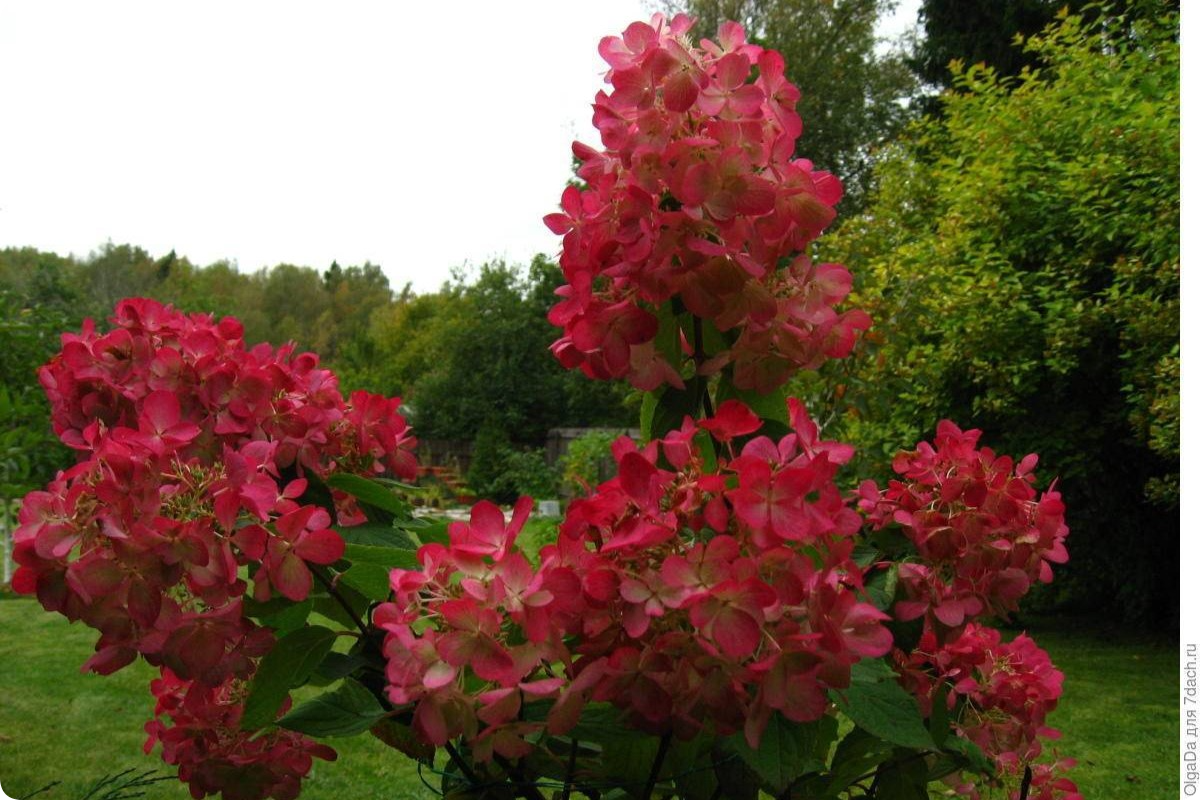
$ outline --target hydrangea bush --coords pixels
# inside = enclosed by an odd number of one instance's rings
[[[65,334],[62,351],[41,372],[58,436],[80,454],[77,464],[25,500],[15,541],[15,589],[100,634],[87,670],[108,674],[141,657],[160,669],[146,749],[159,748],[197,798],[218,793],[231,800],[296,797],[315,759],[336,758],[326,739],[368,733],[440,774],[445,793],[534,798],[546,793],[653,797],[926,798],[934,781],[960,795],[1067,800],[1081,796],[1062,772],[1071,763],[1043,750],[1064,677],[1027,635],[1008,642],[982,621],[1014,612],[1022,596],[1066,560],[1064,506],[1057,491],[1035,489],[1036,455],[1016,461],[979,446],[980,433],[942,422],[933,441],[896,455],[892,480],[844,489],[837,479],[855,450],[822,437],[802,402],[779,391],[793,373],[847,355],[870,320],[856,309],[839,309],[852,281],[842,265],[813,263],[808,246],[833,219],[840,183],[792,154],[802,127],[780,55],[748,44],[738,24],[723,24],[716,41],[692,42],[689,18],[656,16],[600,43],[610,85],[593,106],[603,150],[576,144],[580,179],[545,222],[563,237],[561,301],[550,314],[564,334],[551,348],[562,364],[598,379],[623,379],[644,392],[641,441],[615,441],[616,475],[570,505],[556,541],[531,559],[517,544],[532,501],[519,499],[510,515],[487,501],[448,526],[413,519],[393,484],[414,475],[413,440],[394,400],[356,391],[347,400],[313,355],[244,344],[238,322],[184,314],[145,299],[119,303],[110,333]],[[293,707],[290,692],[307,682],[328,689]]]

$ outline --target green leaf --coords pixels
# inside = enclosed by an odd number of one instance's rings
[[[411,532],[415,535],[421,544],[437,543],[447,547],[449,543],[448,528],[451,520],[447,518],[440,518],[435,520],[428,520],[423,526],[411,528]]]
[[[347,570],[341,574],[338,580],[339,585],[348,585],[370,600],[377,601],[384,601],[388,599],[391,593],[390,582],[390,572],[387,567],[365,563],[354,564]]]
[[[255,601],[252,597],[246,595],[243,599],[243,612],[247,617],[258,620],[262,625],[275,629],[277,633],[285,633],[304,625],[314,606],[311,596],[300,603],[279,596],[264,602]]]
[[[828,749],[837,733],[837,721],[829,715],[810,723],[796,723],[777,712],[771,715],[758,749],[752,749],[741,733],[733,738],[731,744],[744,761],[763,781],[768,788],[777,793],[784,791],[791,783],[806,773],[824,769]]]
[[[861,568],[865,568],[873,562],[878,559],[879,551],[868,544],[862,543],[853,548],[852,559],[856,565]]]
[[[412,549],[351,544],[347,544],[342,558],[356,565],[373,565],[379,567],[392,568],[415,569],[418,564],[415,553]]]
[[[682,348],[679,334],[680,328],[680,318],[674,313],[672,301],[666,301],[659,306],[656,313],[658,325],[654,341],[656,352],[671,366],[678,372],[682,372]]]
[[[352,736],[366,731],[384,717],[385,712],[374,695],[357,681],[346,679],[337,689],[322,694],[299,705],[278,721],[280,727],[320,738]]]
[[[348,544],[389,547],[412,550],[416,550],[416,542],[408,532],[389,525],[377,523],[367,523],[362,525],[347,527],[336,526],[335,529]]]
[[[667,754],[664,770],[665,777],[672,778],[676,788],[684,800],[711,800],[720,789],[713,765],[715,740],[712,735],[702,734],[688,741],[674,740]]]
[[[714,442],[709,432],[705,430],[698,430],[694,441],[703,459],[705,472],[716,473],[717,457]]]
[[[261,728],[273,722],[290,690],[303,684],[330,650],[336,638],[334,631],[318,626],[308,626],[289,633],[278,640],[273,648],[261,661],[250,687],[241,723],[242,728],[249,730]]]
[[[680,427],[685,416],[697,416],[702,392],[706,390],[706,380],[702,377],[695,377],[685,382],[684,389],[667,387],[654,407],[650,427],[650,438],[656,439],[661,438],[667,433]]]
[[[348,584],[337,588],[337,593],[351,608],[355,616],[351,616],[340,603],[324,590],[314,591],[311,596],[314,601],[314,610],[327,618],[338,622],[348,627],[357,627],[370,605],[371,601]]]
[[[932,740],[940,748],[950,733],[950,716],[946,702],[949,687],[948,683],[943,682],[936,690],[931,700],[931,714],[929,722],[929,728]]]
[[[894,747],[859,727],[853,727],[838,744],[829,770],[823,773],[806,776],[797,782],[793,790],[793,797],[830,799],[836,798],[852,784],[891,756]]]
[[[983,775],[990,775],[994,773],[995,769],[993,764],[976,744],[968,739],[957,736],[949,736],[942,745],[945,751],[959,757],[964,767],[975,773]]]
[[[371,662],[360,653],[354,652],[347,654],[331,651],[325,657],[314,671],[313,676],[320,676],[330,682],[346,677],[356,670],[367,665]]]
[[[865,658],[855,663],[851,669],[851,682],[865,683],[869,682],[874,683],[895,679],[897,677],[888,662],[880,658]]]
[[[415,733],[409,725],[405,725],[394,718],[385,718],[372,726],[370,730],[372,735],[388,746],[399,751],[413,759],[420,761],[432,767],[435,753],[435,748],[421,740]]]
[[[928,785],[930,779],[928,767],[924,760],[904,751],[899,751],[894,760],[885,763],[880,766],[877,778],[877,796],[891,800],[929,800]]]
[[[370,479],[349,473],[335,473],[326,477],[325,483],[332,488],[346,492],[361,502],[389,512],[398,517],[409,517],[409,508],[398,496],[385,486]]]
[[[643,443],[647,442],[653,438],[652,433],[653,420],[658,403],[663,392],[661,389],[654,392],[645,392],[643,395],[639,418],[641,439]]]
[[[643,735],[634,735],[627,731],[625,736],[615,737],[604,744],[601,755],[601,764],[605,775],[628,786],[641,788],[648,781],[660,741],[659,737]]]
[[[925,726],[915,699],[904,691],[893,678],[880,679],[882,662],[876,659],[867,659],[852,668],[851,685],[840,693],[842,711],[860,727],[886,741],[899,745],[916,749],[937,749]]]
[[[894,602],[898,583],[898,572],[899,568],[898,564],[893,564],[886,570],[881,571],[877,570],[866,583],[865,589],[872,602],[878,609],[888,611]]]
[[[275,629],[277,633],[286,633],[303,627],[315,605],[311,597],[297,603],[292,603],[286,608],[276,613],[259,618],[262,624]]]
[[[735,755],[731,758],[725,757],[726,753],[720,753],[714,765],[714,770],[721,793],[717,796],[731,800],[757,800],[759,796],[760,780],[756,773],[739,757]]]

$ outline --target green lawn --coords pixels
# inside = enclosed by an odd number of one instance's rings
[[[72,626],[26,599],[1,599],[0,604],[0,783],[8,795],[18,798],[56,779],[63,784],[40,796],[50,800],[75,800],[97,778],[126,769],[166,769],[156,755],[142,755],[143,725],[152,707],[147,685],[154,671],[140,662],[108,678],[79,674],[78,667],[90,653],[95,634],[82,626]],[[1177,650],[1172,646],[1123,638],[1094,628],[1043,623],[1034,629],[1036,637],[1068,676],[1064,700],[1050,722],[1064,731],[1060,749],[1080,760],[1074,776],[1088,800],[1158,799],[1177,796]],[[341,755],[336,763],[318,762],[302,796],[306,800],[341,798],[393,800],[430,797],[407,760],[368,736],[333,742]],[[147,799],[186,800],[189,796],[184,785],[169,781],[149,788]]]
[[[1087,800],[1154,800],[1178,797],[1179,787],[1178,737],[1179,731],[1178,646],[1081,620],[1031,621],[1029,632],[1066,676],[1063,696],[1049,722],[1062,732],[1059,751],[1079,762],[1071,774]]]

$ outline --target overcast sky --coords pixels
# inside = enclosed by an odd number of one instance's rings
[[[247,271],[284,262],[324,268],[331,262],[381,264],[396,289],[409,282],[419,291],[436,290],[454,266],[499,258],[524,262],[537,252],[557,253],[557,240],[542,226],[541,216],[554,210],[569,172],[572,139],[594,142],[589,109],[605,66],[595,51],[598,40],[647,15],[640,0],[457,2],[439,6],[389,2],[17,3],[0,0],[0,246],[25,246],[82,256],[107,241],[140,245],[157,257],[173,249],[200,265],[227,258]],[[914,23],[919,0],[908,0],[880,29],[889,36]]]

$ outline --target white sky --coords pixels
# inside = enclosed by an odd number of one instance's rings
[[[648,16],[639,0],[483,2],[454,1],[435,8],[404,2],[75,2],[0,2],[0,244],[84,255],[107,241],[140,245],[157,257],[173,249],[200,265],[227,258],[248,271],[282,262],[325,268],[332,262],[381,264],[396,289],[411,281],[418,291],[435,290],[454,266],[499,257],[524,262],[537,252],[557,253],[558,241],[540,222],[554,209],[569,173],[571,140],[597,141],[590,124],[591,104],[605,66],[595,51],[600,38]],[[919,0],[903,0],[899,13],[880,27],[889,36],[915,21]]]

